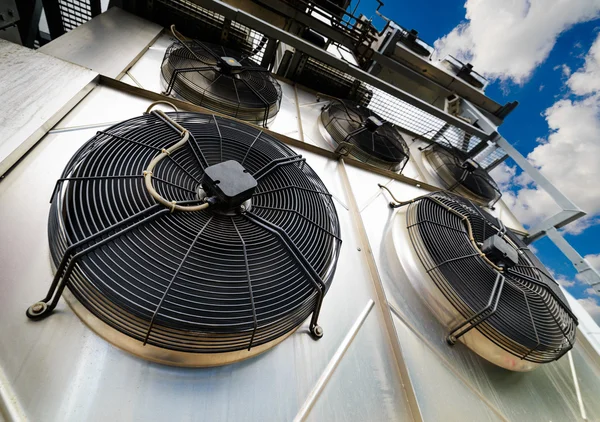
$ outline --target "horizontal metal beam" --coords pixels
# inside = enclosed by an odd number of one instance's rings
[[[489,134],[469,124],[463,120],[451,115],[436,107],[378,78],[355,66],[351,65],[342,59],[336,57],[304,40],[250,14],[217,0],[191,0],[197,4],[258,31],[269,37],[275,38],[347,74],[386,92],[418,108],[459,128],[472,135],[479,137],[484,141],[489,139]]]
[[[551,228],[561,228],[574,221],[586,215],[582,210],[563,210],[543,221],[534,227],[529,231],[529,235],[524,241],[529,244],[542,237],[546,234],[547,230]]]
[[[270,130],[260,126],[225,115],[191,103],[140,88],[100,74],[99,79],[99,84],[124,92],[153,101],[163,100],[171,102],[179,109],[216,115],[241,122],[261,130],[284,143],[296,148],[303,149],[307,151],[327,158],[336,160],[342,157],[333,152]],[[432,192],[441,190],[439,187],[381,168],[363,162],[349,156],[343,157],[345,163],[352,166],[416,187]]]
[[[559,206],[563,210],[531,229],[530,234],[526,241],[529,243],[544,235],[547,230],[551,228],[560,228],[573,221],[586,215],[586,213],[582,210],[568,198],[558,189],[534,166],[504,138],[498,134],[492,141],[506,152],[519,166],[523,170],[530,176],[539,187],[546,191]]]

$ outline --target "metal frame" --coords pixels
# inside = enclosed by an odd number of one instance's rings
[[[322,62],[386,92],[416,107],[461,129],[470,134],[478,137],[485,141],[489,139],[491,135],[461,119],[451,115],[440,109],[414,96],[343,60],[332,55],[297,36],[260,19],[242,10],[217,0],[192,0],[192,2],[222,15],[226,18],[259,31],[269,38],[274,38],[299,50]]]
[[[575,268],[591,286],[600,292],[600,273],[590,265],[588,261],[577,252],[564,238],[557,230],[587,214],[582,210],[557,188],[533,165],[515,148],[503,137],[497,131],[497,127],[474,107],[466,102],[466,113],[475,118],[482,127],[493,134],[491,143],[503,149],[517,164],[524,171],[532,178],[537,185],[548,193],[561,209],[558,213],[548,218],[530,229],[524,240],[527,245],[546,235],[552,241],[571,262]]]

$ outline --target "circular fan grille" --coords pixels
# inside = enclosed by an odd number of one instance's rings
[[[262,68],[249,57],[235,50],[218,45],[194,41],[176,41],[167,49],[162,63],[161,78],[165,92],[169,95],[174,94],[194,104],[202,106],[239,119],[266,126],[275,117],[279,110],[282,96],[281,87],[266,69]]]
[[[180,132],[153,113],[122,122],[95,136],[80,149],[67,165],[53,198],[49,221],[50,250],[54,264],[58,267],[69,246],[79,252],[92,243],[102,245],[80,257],[66,284],[70,291],[88,310],[107,324],[130,337],[161,348],[192,353],[214,353],[249,349],[273,341],[298,327],[313,311],[318,298],[318,283],[327,291],[333,277],[341,244],[337,214],[330,195],[320,179],[304,160],[286,146],[252,127],[226,119],[195,113],[168,113],[169,117],[190,131],[192,138],[188,144],[159,163],[152,174],[155,187],[163,197],[180,202],[197,202],[204,168],[228,160],[237,160],[259,182],[248,212],[228,216],[210,209],[194,212],[172,212],[155,202],[144,186],[142,173],[148,164],[161,150],[179,142]],[[103,235],[89,242],[98,232]]]
[[[399,171],[403,169],[409,158],[408,148],[404,140],[396,128],[390,123],[382,119],[369,109],[348,101],[334,100],[323,109],[320,117],[322,125],[327,134],[338,145],[345,143],[352,145],[351,154],[360,160],[388,170]],[[367,121],[371,116],[382,125],[375,127]]]
[[[558,359],[571,348],[575,340],[577,321],[558,285],[538,259],[512,231],[504,227],[501,222],[468,200],[446,192],[437,192],[422,198],[409,206],[407,213],[407,223],[410,239],[420,260],[435,284],[446,298],[466,320],[484,310],[480,316],[472,321],[474,326],[488,339],[503,349],[518,357],[532,362],[543,363]],[[498,235],[518,251],[518,263],[499,271],[484,258],[469,238],[469,231],[463,217],[467,219],[470,224],[475,242],[479,245],[492,236]],[[497,305],[494,311],[490,303]]]
[[[464,153],[455,148],[450,151],[443,147],[436,144],[434,144],[424,151],[424,155],[434,171],[444,184],[444,186],[447,190],[454,191],[475,201],[482,205],[488,205],[492,206],[501,198],[501,193],[497,185],[490,175],[473,160],[468,160]]]

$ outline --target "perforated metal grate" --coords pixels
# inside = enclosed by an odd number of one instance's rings
[[[428,139],[439,143],[448,144],[467,153],[480,144],[481,138],[467,134],[464,130],[448,124],[444,121],[375,87],[369,86],[373,93],[369,108],[391,122],[409,131]],[[507,155],[500,147],[494,150],[488,149],[474,157],[476,161],[484,168],[505,159]]]
[[[94,16],[92,12],[92,2],[72,0],[59,0],[58,3],[64,31],[69,31],[90,20]]]
[[[256,63],[261,63],[268,40],[263,34],[242,24],[227,19],[222,15],[186,0],[158,0],[154,12],[154,20],[167,28],[176,21],[178,30],[193,38],[236,48],[252,58]]]

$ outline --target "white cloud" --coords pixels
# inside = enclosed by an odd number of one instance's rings
[[[600,34],[587,54],[585,64],[571,75],[566,82],[572,97],[559,100],[543,113],[550,130],[549,135],[537,145],[527,158],[562,192],[589,215],[566,226],[565,231],[574,234],[579,234],[589,226],[600,223],[600,190],[595,187],[600,179]],[[555,214],[560,209],[546,192],[538,188],[526,174],[522,173],[516,176],[504,168],[493,174],[501,180],[500,184],[505,187],[508,182],[518,188],[517,192],[507,192],[504,196],[506,202],[523,224],[531,226]],[[506,181],[507,176],[511,176],[511,181]]]
[[[586,56],[586,60],[584,66],[571,75],[567,83],[572,92],[577,95],[583,96],[600,92],[600,42],[595,41]]]
[[[501,190],[506,190],[513,182],[514,176],[515,178],[517,168],[515,166],[511,167],[505,163],[501,163],[490,172],[490,174],[496,182]]]
[[[564,276],[560,275],[556,276],[555,275],[555,280],[556,280],[558,284],[565,288],[570,287],[575,285],[575,281],[571,280]]]
[[[589,254],[584,257],[588,262],[591,266],[600,271],[600,253],[598,254]]]
[[[444,37],[434,43],[440,57],[449,54],[472,63],[477,71],[490,77],[504,80],[511,79],[519,84],[525,82],[537,66],[545,60],[554,46],[557,38],[561,33],[578,23],[595,19],[600,14],[600,2],[596,0],[466,0],[466,22],[460,24]]]
[[[567,65],[566,64],[562,64],[562,65],[554,67],[554,70],[558,70],[559,68],[562,72],[562,75],[567,78],[570,77],[570,76],[572,72],[571,68]]]
[[[583,307],[598,324],[600,324],[600,306],[595,298],[591,297],[586,298],[578,299],[578,301]]]
[[[599,294],[598,291],[592,287],[585,289],[585,293],[589,296],[592,296],[597,295],[595,296],[600,296],[600,292]]]

